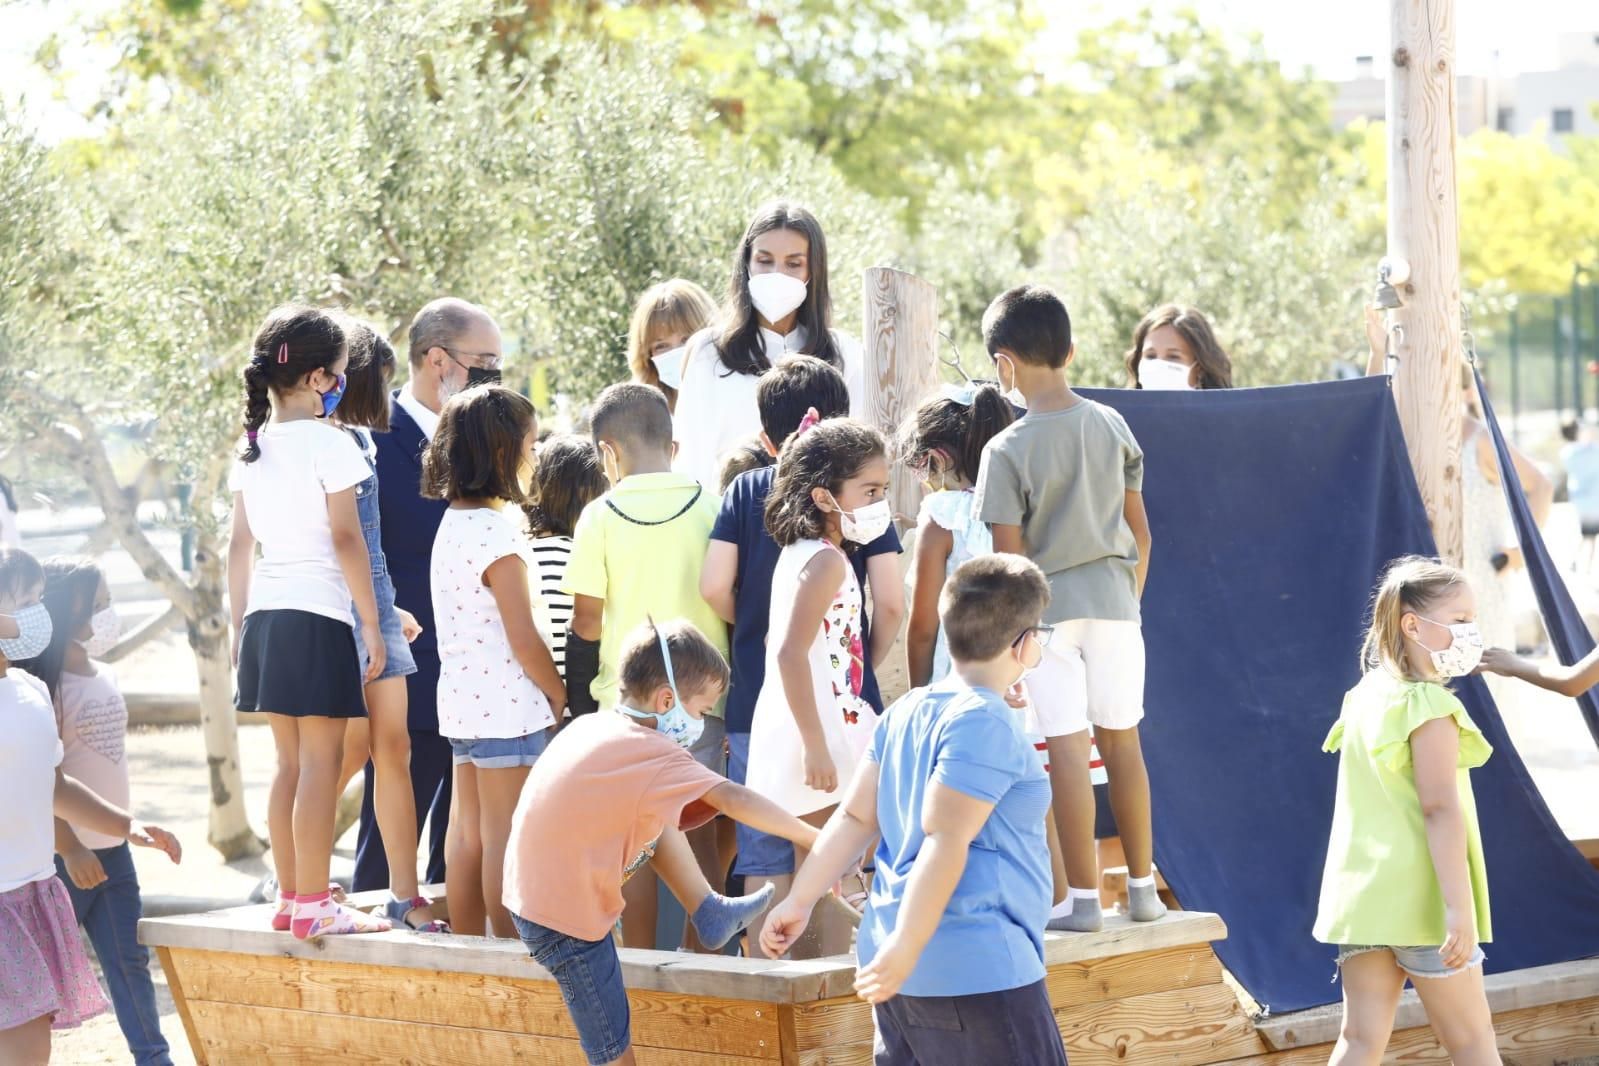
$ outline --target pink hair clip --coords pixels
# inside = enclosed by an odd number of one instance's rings
[[[810,407],[803,418],[796,431],[796,436],[803,435],[818,424],[822,419],[815,407]]]
[[[280,343],[277,355],[277,363],[280,365],[286,364],[289,359],[289,351],[287,342],[286,340]]]

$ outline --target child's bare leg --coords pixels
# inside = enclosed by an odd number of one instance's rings
[[[1094,932],[1103,928],[1103,913],[1099,903],[1097,859],[1093,834],[1095,802],[1089,767],[1091,735],[1087,729],[1069,735],[1046,738],[1052,799],[1052,809],[1068,886],[1067,899],[1052,910],[1048,928],[1059,931]]]
[[[1406,976],[1389,951],[1377,950],[1353,956],[1346,960],[1341,969],[1344,997],[1344,1013],[1339,1039],[1329,1060],[1329,1066],[1378,1066],[1386,1049],[1393,1026],[1395,1014]]]
[[[408,725],[408,699],[405,678],[397,677],[374,682],[366,687],[370,727],[362,734],[366,739],[359,752],[362,762],[355,767],[358,772],[369,754],[374,766],[373,809],[388,861],[390,894],[402,901],[420,896],[417,869],[418,828],[416,806],[410,778],[410,735]],[[420,927],[434,920],[430,907],[421,907],[411,912],[406,921]],[[347,747],[356,734],[353,730],[346,735]],[[349,769],[351,760],[347,751],[344,768]]]
[[[0,1031],[0,1062],[44,1066],[50,1059],[52,1038],[51,1015],[42,1015],[27,1022]]]
[[[341,796],[356,776],[360,774],[369,756],[370,732],[368,718],[347,718],[343,750],[343,756],[337,784],[337,792]],[[370,714],[373,689],[384,683],[376,682],[366,687]],[[403,687],[403,678],[389,680],[399,680]]]
[[[708,950],[715,951],[765,912],[773,897],[773,890],[768,886],[750,895],[731,898],[714,891],[707,880],[685,835],[676,829],[666,829],[659,838],[651,864],[672,893],[682,904],[700,940]]]
[[[622,917],[623,941],[625,946],[633,948],[655,949],[657,945],[659,879],[653,865],[647,864],[635,872],[623,887],[624,909]]]
[[[293,825],[295,884],[300,895],[312,895],[326,892],[328,887],[338,772],[341,764],[345,719],[306,717],[296,721],[299,739],[299,775],[294,800]]]
[[[718,878],[721,869],[717,841],[717,823],[725,819],[718,818],[687,833],[686,838],[700,870],[713,887],[718,890],[726,884],[725,873]],[[681,944],[686,950],[703,953],[708,950],[701,944],[691,922],[685,924]]]
[[[446,838],[446,892],[452,929],[458,934],[484,936],[486,925],[482,877],[481,819],[476,768],[469,761],[453,766],[453,792]]]
[[[295,717],[278,714],[268,714],[278,762],[269,791],[268,828],[274,871],[278,881],[280,894],[294,895],[297,891],[293,822],[295,798],[299,782],[299,735]]]
[[[1498,1066],[1502,1061],[1497,1048],[1497,1038],[1484,988],[1482,967],[1478,965],[1448,977],[1416,978],[1412,982],[1425,1008],[1430,1025],[1455,1066]]]
[[[1052,902],[1057,905],[1069,902],[1069,881],[1066,874],[1061,844],[1053,813],[1045,814],[1046,834],[1050,851],[1052,882]]]
[[[480,827],[482,892],[488,927],[496,937],[516,939],[518,935],[509,912],[502,903],[505,856],[512,817],[530,767],[518,766],[502,768],[478,768],[477,774]]]
[[[1166,907],[1160,899],[1153,880],[1153,843],[1149,782],[1136,726],[1128,729],[1099,728],[1096,735],[1109,779],[1109,794],[1128,869],[1128,914],[1135,921],[1154,921],[1165,915]]]
[[[713,823],[716,829],[717,867],[719,878],[716,883],[725,886],[730,876],[737,852],[736,830],[734,820],[725,816],[719,816]]]

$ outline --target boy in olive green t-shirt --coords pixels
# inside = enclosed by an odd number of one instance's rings
[[[1142,497],[1143,453],[1118,412],[1073,393],[1066,374],[1074,353],[1069,315],[1060,297],[1047,287],[1027,285],[1001,294],[983,317],[984,340],[1003,388],[1022,392],[1027,414],[994,437],[984,449],[972,510],[992,529],[995,551],[1026,555],[1042,568],[1052,589],[1046,620],[1055,633],[1028,687],[1031,715],[1047,749],[1054,812],[1070,892],[1052,911],[1049,929],[1092,932],[1102,928],[1094,834],[1095,798],[1090,777],[1090,726],[1106,766],[1111,804],[1127,857],[1130,917],[1152,922],[1166,913],[1155,889],[1149,788],[1137,728],[1143,716],[1144,650],[1139,607],[1151,542]]]

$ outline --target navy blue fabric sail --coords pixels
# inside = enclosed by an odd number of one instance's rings
[[[1503,434],[1494,414],[1479,374],[1476,379],[1486,421],[1494,441],[1510,511],[1527,569],[1551,643],[1563,664],[1575,663],[1593,649],[1595,644],[1556,566],[1551,559],[1526,500]],[[1578,697],[1577,702],[1594,741],[1599,745],[1599,697],[1591,688]]]
[[[1121,411],[1146,451],[1145,498],[1155,542],[1142,619],[1148,651],[1147,720],[1141,730],[1153,795],[1157,862],[1185,907],[1220,913],[1231,935],[1216,948],[1223,961],[1256,1000],[1276,1014],[1334,1002],[1333,950],[1311,939],[1335,787],[1336,756],[1321,753],[1323,739],[1339,713],[1343,693],[1359,679],[1357,655],[1371,588],[1387,563],[1399,555],[1435,551],[1386,381],[1374,378],[1267,389],[1202,392],[1091,391],[1088,395]],[[1599,877],[1563,837],[1513,748],[1483,683],[1474,677],[1457,687],[1496,752],[1473,776],[1489,870],[1496,937],[1487,949],[1490,973],[1599,955]]]

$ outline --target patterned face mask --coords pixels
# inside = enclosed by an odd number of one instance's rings
[[[676,686],[669,647],[664,636],[657,627],[656,633],[663,657],[668,683],[674,699],[674,707],[664,712],[643,711],[623,705],[618,708],[625,714],[636,719],[655,718],[657,731],[671,739],[685,749],[691,748],[700,738],[704,729],[704,718],[697,718],[687,712]]]
[[[13,662],[31,659],[41,654],[49,647],[53,634],[53,622],[47,608],[40,602],[10,614],[18,628],[18,636],[10,639],[0,639],[0,652],[8,660]]]
[[[1480,664],[1483,654],[1484,644],[1480,629],[1476,622],[1452,624],[1441,623],[1418,614],[1417,618],[1450,631],[1452,638],[1449,647],[1441,650],[1429,650],[1434,668],[1440,676],[1447,679],[1469,675]]]

